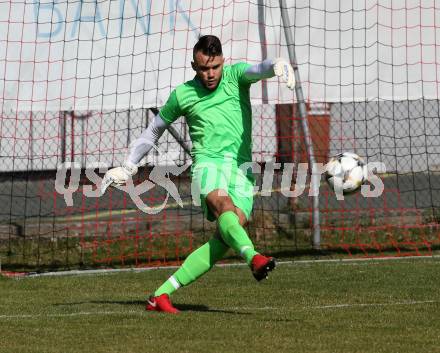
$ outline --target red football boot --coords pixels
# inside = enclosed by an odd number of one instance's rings
[[[155,311],[164,312],[168,313],[175,314],[179,313],[179,310],[174,307],[170,301],[168,294],[164,294],[155,297],[151,296],[147,301],[146,310],[149,311]]]
[[[260,254],[256,254],[252,259],[251,266],[252,273],[256,280],[260,281],[267,278],[268,277],[268,273],[274,269],[276,265],[275,259],[272,257],[266,257]]]

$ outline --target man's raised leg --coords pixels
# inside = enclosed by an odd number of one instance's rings
[[[219,230],[222,237],[226,244],[243,257],[252,270],[254,277],[259,281],[267,277],[269,272],[275,268],[275,262],[274,258],[264,256],[255,251],[254,246],[243,226],[247,221],[243,212],[233,204],[232,199],[228,196],[224,190],[215,190],[207,195],[206,202],[217,219]]]

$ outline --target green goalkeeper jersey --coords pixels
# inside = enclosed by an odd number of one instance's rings
[[[252,113],[250,99],[250,85],[257,81],[247,79],[243,73],[251,66],[246,63],[239,63],[224,66],[221,80],[217,88],[213,91],[206,89],[200,81],[196,78],[178,86],[170,95],[168,100],[159,113],[161,117],[169,125],[181,116],[185,116],[193,146],[191,152],[194,163],[209,160],[223,160],[225,155],[229,155],[240,164],[252,160]]]

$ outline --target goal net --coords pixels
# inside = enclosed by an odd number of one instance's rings
[[[253,64],[268,58],[289,57],[288,46],[294,46],[305,104],[310,135],[304,137],[296,95],[274,78],[254,84],[251,89],[253,116],[253,156],[257,178],[254,210],[247,230],[260,250],[280,256],[302,254],[311,251],[314,222],[308,175],[303,192],[297,183],[303,170],[299,166],[307,161],[307,146],[312,146],[316,161],[323,164],[333,155],[346,151],[356,152],[368,163],[381,162],[386,168],[376,171],[385,188],[378,197],[364,197],[360,192],[338,201],[323,179],[319,188],[320,236],[322,249],[355,256],[390,256],[431,255],[440,246],[440,122],[437,22],[440,14],[434,0],[397,2],[387,1],[346,2],[342,1],[289,1],[286,9],[277,1],[178,1],[18,1],[0,1],[0,261],[3,269],[39,270],[97,266],[146,266],[177,263],[215,232],[215,224],[205,221],[200,208],[192,203],[189,176],[191,142],[184,119],[180,119],[161,138],[157,149],[149,154],[134,181],[138,191],[135,195],[112,188],[102,197],[97,187],[106,169],[121,165],[129,144],[145,129],[176,86],[195,77],[191,65],[193,47],[200,35],[215,34],[221,39],[227,64],[243,61]],[[153,169],[165,174],[178,191],[173,193],[157,183],[147,183]],[[286,11],[291,21],[292,44],[287,42],[280,11]],[[170,165],[180,172],[169,173]]]

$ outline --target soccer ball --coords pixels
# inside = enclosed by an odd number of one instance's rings
[[[356,154],[351,152],[344,152],[331,158],[325,167],[325,176],[328,183],[337,193],[341,191],[344,195],[353,193],[359,190],[362,184],[364,184],[367,179],[366,166],[362,158]]]

